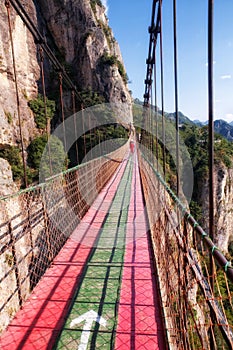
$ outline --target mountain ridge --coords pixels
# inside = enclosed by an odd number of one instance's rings
[[[225,138],[229,141],[233,142],[233,121],[229,123],[226,121],[222,119],[218,119],[214,121],[214,131],[219,134]],[[179,119],[179,124],[180,126],[185,125],[201,127],[207,126],[208,125],[208,121],[203,122],[199,120],[191,120],[188,116],[184,115],[181,111],[178,111]],[[168,118],[170,121],[175,122],[176,113],[174,112],[165,112],[164,114],[166,118]],[[136,98],[134,101],[135,104],[143,105],[143,102]],[[157,113],[162,114],[162,112],[159,108]],[[155,108],[154,106],[151,107]]]

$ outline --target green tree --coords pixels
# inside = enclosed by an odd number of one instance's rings
[[[43,181],[50,176],[58,174],[65,170],[68,165],[68,158],[63,146],[63,143],[57,137],[52,135],[49,139],[48,143],[47,143],[42,156],[40,164],[40,181]],[[50,165],[51,163],[51,167],[50,169]]]
[[[41,158],[45,147],[47,143],[47,135],[43,135],[36,138],[32,141],[28,148],[28,165],[37,170],[39,170]]]
[[[37,98],[28,102],[29,107],[30,107],[33,112],[35,121],[38,128],[41,129],[45,129],[47,124],[47,122],[45,114],[45,105],[44,100],[42,95],[38,94]],[[47,99],[46,100],[47,118],[52,119],[55,113],[55,101]]]
[[[31,167],[37,172],[35,172],[37,179],[40,174],[40,181],[44,181],[47,178],[58,173],[62,172],[66,167],[67,162],[67,158],[62,142],[56,137],[52,135],[47,143],[47,135],[43,135],[34,139],[31,143],[28,148],[28,162]]]
[[[89,88],[88,90],[80,92],[82,99],[86,108],[89,107],[100,104],[105,103],[106,101],[104,97],[98,93],[90,90]]]
[[[12,171],[14,180],[21,180],[23,177],[23,164],[21,154],[21,152],[19,148],[15,146],[8,146],[7,148],[3,149],[0,150],[0,157],[6,159],[9,163],[11,166]]]

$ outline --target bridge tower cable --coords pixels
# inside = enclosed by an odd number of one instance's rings
[[[157,38],[159,34],[160,30],[160,21],[158,9],[158,0],[154,0],[152,4],[152,11],[151,22],[150,26],[148,30],[149,32],[149,44],[148,57],[146,61],[147,67],[146,77],[145,82],[144,105],[145,110],[144,113],[144,119],[145,129],[150,130],[155,127],[155,132],[157,133],[156,138],[156,145],[157,165],[158,168],[158,121],[151,119],[148,126],[146,123],[146,116],[148,119],[148,110],[146,113],[146,109],[151,108],[150,115],[152,119],[154,116],[154,110],[153,87],[156,98],[155,104],[157,105],[157,87],[155,81],[157,76],[153,75],[153,71],[155,68],[155,62],[156,58],[155,56],[156,52]],[[144,131],[144,133],[148,138],[148,145],[154,153],[154,136],[153,138],[154,133]],[[154,86],[153,83],[153,76],[154,78]],[[158,114],[157,117],[158,120]]]
[[[159,7],[160,27],[160,65],[161,85],[161,103],[162,123],[162,140],[163,146],[162,144],[163,154],[163,169],[164,181],[166,178],[166,144],[165,125],[164,105],[164,75],[163,52],[163,34],[162,11],[162,0],[159,0]]]

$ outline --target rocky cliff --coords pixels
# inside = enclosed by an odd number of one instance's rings
[[[105,14],[105,10],[100,1],[91,0],[80,0],[76,1],[68,0],[51,0],[53,1],[37,0],[38,4],[48,30],[61,53],[64,55],[65,61],[72,65],[74,70],[73,75],[77,85],[81,90],[90,89],[98,92],[106,98],[106,101],[117,102],[130,102],[131,98],[128,90],[126,86],[126,78],[121,55],[119,47],[108,24],[108,20]],[[104,56],[115,58],[115,63],[104,64]]]
[[[40,71],[37,59],[37,53],[36,46],[32,37],[26,28],[19,16],[16,16],[12,8],[11,11],[11,19],[12,33],[14,44],[14,49],[16,60],[16,64],[18,87],[20,102],[20,110],[22,121],[23,133],[23,137],[26,144],[37,134],[33,116],[28,107],[27,99],[36,95],[38,90],[37,83],[40,75]],[[8,25],[6,8],[2,3],[0,15],[0,149],[9,145],[16,145],[20,142],[19,135],[19,126],[17,110],[17,105],[15,87],[15,82],[13,68],[13,64]],[[27,8],[32,18],[36,21],[36,13],[32,1],[28,1]]]
[[[222,162],[217,164],[216,163],[214,175],[215,193],[215,233],[214,242],[224,253],[228,253],[229,247],[233,241],[233,234],[232,230],[233,226],[233,216],[232,214],[233,210],[232,206],[233,200],[233,168],[227,168]],[[208,180],[204,178],[200,180],[198,185],[199,189],[199,196],[198,200],[202,208],[203,224],[204,228],[208,231],[208,213],[209,209],[208,196]]]
[[[131,96],[127,87],[127,78],[119,47],[108,24],[108,20],[105,14],[105,9],[99,0],[53,0],[47,1],[43,0],[29,1],[21,1],[33,23],[37,26],[52,50],[65,66],[69,68],[71,78],[79,91],[93,91],[102,96],[103,101],[120,103],[126,107],[131,115]],[[12,6],[10,14],[15,55],[18,89],[20,103],[19,107],[22,125],[22,134],[25,150],[33,139],[42,133],[36,126],[33,114],[28,105],[29,101],[37,96],[41,89],[41,78],[38,48],[32,36]],[[6,7],[2,6],[0,17],[0,151],[11,146],[20,147],[20,135],[12,57]],[[46,78],[47,91],[53,89],[54,83],[51,79]],[[49,60],[45,60],[45,70],[48,74],[51,69]],[[0,188],[0,195],[5,191]]]
[[[22,0],[18,2],[26,9],[30,19],[37,27],[54,54],[68,72],[70,77],[81,93],[91,91],[100,97],[100,101],[119,103],[119,109],[124,108],[131,116],[131,96],[127,87],[127,78],[119,47],[113,36],[105,14],[105,10],[100,1],[88,0]],[[29,102],[35,99],[41,91],[41,71],[38,45],[14,8],[10,5],[10,21],[12,32],[19,102],[17,106],[17,100],[12,50],[8,22],[7,9],[2,2],[0,14],[0,198],[16,192],[20,186],[20,181],[13,182],[12,171],[22,177],[21,141],[19,120],[21,123],[22,138],[25,152],[25,159],[29,158],[29,146],[35,138],[45,133],[45,129],[39,127]],[[0,287],[1,300],[4,305],[0,319],[0,332],[5,328],[20,307],[20,298],[15,291],[20,283],[21,297],[23,301],[28,297],[31,287],[30,276],[33,259],[40,261],[41,240],[44,235],[44,223],[40,216],[37,217],[39,224],[34,228],[28,228],[26,223],[31,214],[29,197],[21,195],[0,201],[1,250],[3,249],[0,258],[1,267],[0,277],[2,281]],[[45,57],[44,63],[46,90],[50,94],[57,86],[58,72],[52,69],[52,65],[49,59]],[[9,233],[12,227],[20,228],[24,233],[23,237],[18,237],[14,245],[9,244]],[[35,209],[40,215],[43,211],[43,202],[34,200],[33,204]],[[35,242],[36,249],[31,252],[31,241]],[[72,114],[72,108],[67,107],[66,111]],[[20,261],[16,271],[16,265],[15,260]],[[20,276],[21,280],[17,282],[16,274]],[[66,99],[66,91],[64,87],[64,98]],[[56,127],[56,123],[52,122],[52,127]],[[9,162],[13,161],[10,168]]]

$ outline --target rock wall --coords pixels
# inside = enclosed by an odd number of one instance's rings
[[[215,224],[216,222],[214,242],[224,253],[228,252],[229,243],[233,242],[233,230],[232,232],[233,224],[233,210],[232,206],[233,200],[233,168],[228,168],[222,163],[220,163],[215,166],[214,178],[215,190]],[[209,209],[208,196],[208,179],[200,179],[199,188],[199,202],[202,207],[203,221],[203,225],[207,232],[208,230],[208,213]]]
[[[112,66],[105,70],[99,68],[100,58],[105,53],[115,56],[123,63],[119,47],[113,36],[112,31],[109,27],[107,18],[105,14],[105,8],[97,4],[91,5],[90,0],[79,0],[75,1],[69,0],[52,1],[38,0],[41,11],[45,19],[48,28],[56,44],[60,50],[65,56],[66,61],[74,66],[75,79],[79,87],[83,89],[90,88],[104,94],[109,102],[131,102],[131,98],[127,88],[116,66]]]
[[[126,80],[122,73],[117,62],[113,64],[104,64],[101,60],[103,56],[114,57],[124,67],[119,47],[109,26],[104,7],[99,5],[99,1],[87,0],[35,0],[21,1],[34,24],[38,27],[54,53],[60,51],[60,56],[72,68],[74,84],[82,91],[90,90],[97,92],[105,98],[106,102],[120,103],[127,115],[131,116],[131,96],[128,89]],[[15,55],[19,97],[20,103],[19,109],[22,122],[22,133],[25,150],[32,140],[41,133],[36,127],[33,114],[28,105],[29,100],[35,98],[40,91],[41,81],[40,67],[37,47],[31,34],[13,8],[11,6],[10,14]],[[20,146],[20,136],[12,56],[6,6],[2,6],[2,10],[0,14],[0,150],[10,146]],[[50,67],[45,67],[45,72],[49,71]],[[47,85],[47,90],[54,88]],[[44,62],[49,65],[48,60]]]
[[[124,67],[119,48],[108,25],[104,7],[97,5],[95,1],[85,0],[20,0],[33,23],[37,26],[54,53],[59,53],[65,63],[72,67],[73,75],[73,82],[81,91],[90,90],[98,93],[103,96],[107,102],[120,103],[125,111],[131,116],[131,96],[118,62]],[[41,90],[41,78],[40,65],[37,45],[21,19],[11,6],[10,15],[15,59],[23,142],[26,156],[27,147],[34,138],[42,133],[37,127],[31,110],[28,105],[28,101],[35,98]],[[21,148],[18,113],[12,55],[7,13],[6,7],[2,4],[0,14],[0,151],[7,149],[12,146]],[[19,302],[17,292],[8,303],[8,296],[13,293],[17,283],[12,252],[13,248],[8,246],[0,256],[0,261],[2,268],[0,276],[3,280],[0,286],[1,301],[5,306],[0,318],[0,332],[5,328],[19,308]],[[9,244],[9,225],[15,225],[20,227],[28,212],[28,202],[19,196],[14,196],[6,201],[0,200],[0,218],[1,248]],[[31,256],[30,249],[30,232],[35,243],[39,240],[44,228],[42,224],[21,237],[20,241],[15,243],[16,257],[21,262],[19,268],[20,279],[28,275]],[[5,159],[0,158],[0,198],[16,192],[21,184],[14,183],[10,165]],[[21,287],[23,302],[30,292],[29,276],[24,281]],[[111,64],[101,64],[102,55],[115,58],[115,62]],[[50,78],[46,78],[46,88],[53,90],[54,84]],[[45,74],[52,70],[48,59],[45,59]],[[35,203],[35,208],[39,210],[37,206],[42,203]]]
[[[11,8],[10,14],[16,64],[16,70],[18,85],[18,90],[20,102],[20,112],[22,120],[23,137],[26,147],[32,138],[37,134],[33,116],[27,104],[29,98],[33,98],[38,92],[37,81],[40,75],[40,71],[37,58],[36,46],[32,37],[24,25],[19,16],[16,16],[15,11]],[[19,130],[19,126],[17,108],[14,73],[9,31],[6,7],[2,5],[2,10],[0,13],[0,149],[7,145],[16,145],[20,143]],[[30,13],[35,16],[35,9],[31,0],[27,6]]]

